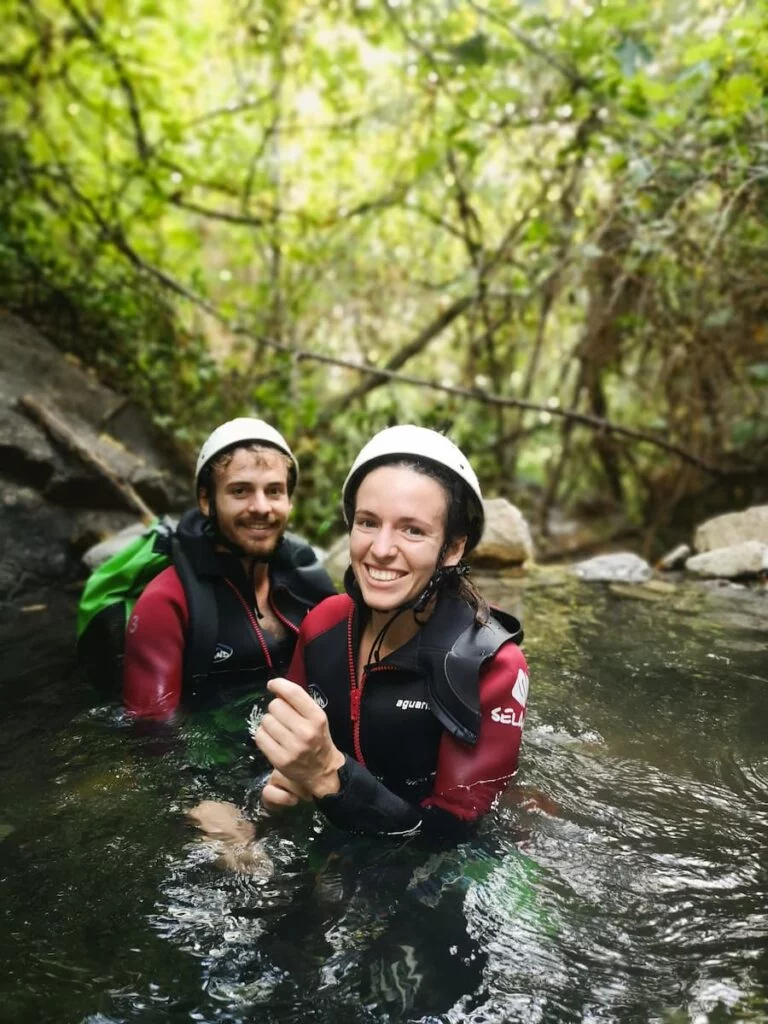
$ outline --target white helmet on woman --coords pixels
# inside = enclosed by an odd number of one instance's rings
[[[196,463],[195,478],[197,482],[204,467],[218,454],[226,449],[239,444],[245,445],[251,443],[263,444],[281,451],[291,460],[292,469],[289,474],[289,492],[292,492],[298,479],[298,462],[284,438],[275,428],[261,419],[249,417],[240,417],[226,422],[215,429],[201,447]]]
[[[469,493],[468,509],[470,518],[470,525],[465,554],[476,546],[482,534],[484,525],[484,512],[481,489],[476,474],[460,449],[447,437],[433,430],[415,425],[398,425],[380,431],[364,446],[354,461],[342,488],[342,505],[345,522],[350,525],[349,510],[358,486],[364,476],[378,465],[395,461],[399,458],[428,462],[447,470],[461,481]]]

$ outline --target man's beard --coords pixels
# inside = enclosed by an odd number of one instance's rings
[[[286,524],[279,521],[257,520],[235,523],[235,544],[249,555],[257,555],[263,558],[268,558],[273,554],[281,542],[286,529]],[[262,536],[248,532],[250,527],[265,527],[271,528]]]

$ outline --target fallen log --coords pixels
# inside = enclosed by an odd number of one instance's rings
[[[105,479],[130,507],[138,511],[144,521],[148,523],[157,517],[129,482],[117,473],[96,453],[87,447],[67,424],[31,395],[24,395],[17,402],[27,415],[44,428],[54,441],[58,443]]]

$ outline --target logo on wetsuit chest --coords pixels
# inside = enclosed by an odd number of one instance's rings
[[[219,643],[216,648],[213,659],[215,664],[229,659],[234,654],[232,647]]]
[[[328,703],[328,699],[318,687],[314,684],[310,684],[308,688],[308,692],[317,705],[322,709],[326,708]]]
[[[429,704],[427,700],[409,699],[398,699],[396,703],[396,707],[406,710],[414,709],[417,710],[429,710]]]

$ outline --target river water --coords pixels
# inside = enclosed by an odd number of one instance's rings
[[[223,869],[216,846],[202,842],[184,821],[183,810],[205,796],[242,801],[258,767],[242,736],[243,709],[188,716],[174,732],[137,734],[77,676],[66,649],[71,609],[56,602],[17,616],[0,669],[4,735],[0,749],[0,956],[0,1021],[15,1024],[95,1024],[188,1022],[476,1022],[660,1021],[670,1022],[768,1021],[768,594],[712,583],[636,588],[587,585],[546,573],[525,582],[487,577],[484,592],[524,618],[532,684],[520,774],[475,839],[456,848],[356,839],[333,834],[307,811],[277,827],[259,826],[264,837],[249,874]]]

